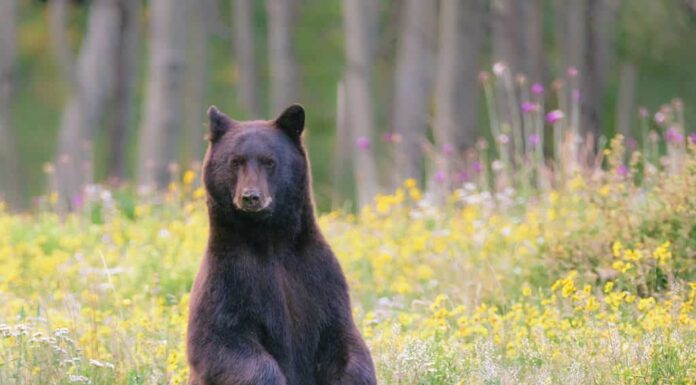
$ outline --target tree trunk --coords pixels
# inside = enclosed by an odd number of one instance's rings
[[[635,66],[626,62],[621,64],[619,78],[619,87],[616,111],[616,119],[617,133],[622,134],[626,138],[631,136],[632,119],[634,115],[634,106],[637,72]]]
[[[119,9],[117,0],[95,0],[90,4],[88,23],[85,36],[82,43],[76,66],[74,87],[61,119],[56,167],[56,177],[58,193],[61,198],[60,206],[71,207],[71,201],[79,194],[84,184],[91,181],[91,141],[93,134],[102,122],[107,100],[112,94],[114,79],[119,27]]]
[[[611,51],[612,46],[613,24],[618,6],[618,2],[614,0],[587,0],[586,8],[585,25],[583,31],[585,35],[584,61],[581,75],[582,83],[581,92],[585,96],[581,98],[582,114],[585,131],[592,132],[596,138],[603,133],[600,119],[602,100],[604,91],[608,77],[608,73],[613,55]]]
[[[401,180],[408,178],[422,179],[424,159],[422,145],[426,137],[429,98],[431,97],[431,87],[434,73],[433,69],[435,60],[435,27],[437,15],[436,3],[427,1],[413,0],[406,0],[402,12],[401,33],[399,37],[396,67],[395,72],[395,88],[392,123],[394,131],[401,135],[401,141],[397,143],[395,158],[396,164],[394,170]]]
[[[0,202],[5,201],[13,208],[18,208],[21,204],[22,196],[19,175],[19,162],[16,139],[11,123],[10,104],[14,86],[17,27],[17,0],[5,0],[0,3]]]
[[[346,118],[345,122],[351,134],[351,141],[342,145],[350,145],[353,149],[353,166],[359,206],[363,206],[370,203],[378,191],[378,177],[374,155],[374,148],[371,144],[374,138],[374,114],[370,88],[370,80],[374,58],[371,48],[374,44],[370,41],[375,38],[369,32],[376,30],[367,24],[371,20],[376,20],[365,15],[369,8],[369,0],[343,0],[343,6],[346,58],[346,101],[344,114]]]
[[[239,99],[247,118],[256,119],[260,117],[260,111],[258,103],[258,78],[256,64],[253,4],[251,0],[234,0],[232,10],[233,14],[234,46],[235,59],[237,64],[238,74],[238,91]]]
[[[491,9],[491,25],[492,31],[493,61],[504,61],[513,74],[520,70],[522,63],[519,53],[519,44],[522,40],[519,34],[519,30],[518,26],[521,22],[519,19],[522,15],[518,12],[520,7],[516,0],[492,0]]]
[[[109,141],[107,167],[109,177],[122,181],[126,175],[126,160],[129,132],[133,122],[134,110],[134,97],[137,84],[138,62],[138,37],[142,30],[141,22],[142,10],[141,0],[119,0],[119,7],[120,20],[116,61],[116,78],[114,94],[114,112],[108,133]]]
[[[184,105],[185,69],[186,55],[186,36],[188,20],[186,3],[181,1],[161,0],[150,0],[149,5],[150,24],[148,81],[146,92],[144,118],[140,132],[139,151],[139,171],[138,180],[140,187],[146,191],[166,186],[169,180],[168,165],[178,161]]]
[[[444,165],[449,176],[455,171],[464,152],[474,146],[478,135],[479,88],[478,84],[479,58],[482,32],[481,15],[482,5],[480,0],[442,0],[439,19],[439,40],[436,81],[434,130],[436,143],[441,150],[450,145],[453,149],[453,153],[443,152],[445,159]]]
[[[209,19],[211,0],[200,0],[196,3],[188,3],[190,19],[189,30],[189,45],[187,55],[188,63],[186,67],[187,77],[185,112],[186,125],[185,130],[187,139],[185,144],[184,159],[184,166],[195,168],[197,163],[201,161],[204,148],[204,138],[205,107],[206,91],[208,82],[207,78],[208,54],[208,42],[209,32],[207,24]]]
[[[523,50],[521,68],[521,70],[527,78],[530,83],[540,82],[544,82],[545,51],[543,45],[543,17],[542,0],[527,0],[520,3],[521,8],[522,18],[524,21],[521,32],[523,39],[521,46]]]
[[[275,114],[279,113],[290,104],[296,102],[299,94],[298,67],[293,47],[293,37],[296,8],[296,0],[267,0],[268,23],[269,33],[269,56],[271,95],[271,108]]]

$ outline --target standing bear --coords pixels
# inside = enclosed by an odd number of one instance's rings
[[[209,144],[202,171],[207,197],[210,231],[207,249],[191,291],[187,346],[187,353],[190,371],[189,385],[371,385],[376,383],[371,356],[353,321],[347,283],[338,262],[319,229],[314,216],[309,163],[301,138],[306,114],[300,105],[292,105],[273,121],[234,121],[213,106],[208,111],[210,123]]]

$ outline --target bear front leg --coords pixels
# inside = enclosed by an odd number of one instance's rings
[[[188,385],[287,385],[287,380],[274,358],[261,347],[253,343],[233,349],[220,347],[211,349],[211,345],[198,349],[198,354],[192,351],[189,358],[190,364],[190,372]]]
[[[374,367],[369,351],[363,340],[354,325],[350,325],[345,331],[341,328],[326,331],[322,337],[319,353],[319,362],[317,375],[319,384],[326,385],[377,385]]]

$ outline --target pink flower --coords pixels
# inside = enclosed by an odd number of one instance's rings
[[[540,144],[540,139],[539,135],[535,134],[532,134],[528,136],[528,141],[530,144],[531,145],[535,147]]]
[[[646,118],[650,115],[649,114],[648,110],[644,107],[640,107],[638,111],[639,111],[639,115],[640,117],[645,119]]]
[[[544,90],[544,88],[542,84],[538,83],[534,83],[531,88],[532,93],[536,94],[534,95],[539,95],[543,94]]]
[[[460,181],[465,182],[469,180],[470,178],[469,173],[466,171],[460,171],[457,176],[459,180]]]
[[[450,155],[454,153],[454,148],[451,144],[447,143],[446,143],[442,145],[442,153],[446,155]]]
[[[629,170],[628,169],[625,165],[621,164],[623,165],[618,166],[616,170],[617,174],[624,177],[628,175]]]
[[[577,89],[573,89],[571,93],[572,100],[577,102],[581,100],[581,94],[579,90]]]
[[[564,113],[560,110],[553,110],[546,115],[546,121],[551,124],[553,124],[559,121],[565,117]]]
[[[692,144],[696,144],[696,133],[693,133],[689,135],[689,138]]]
[[[576,67],[575,67],[572,66],[567,69],[567,73],[569,77],[573,78],[577,76],[578,76],[579,72]]]
[[[358,137],[356,141],[356,145],[359,149],[364,150],[366,150],[370,148],[371,146],[371,140],[365,137]]]
[[[537,105],[533,103],[529,102],[523,102],[521,105],[521,110],[525,113],[530,113],[537,110]]]
[[[483,171],[483,167],[481,163],[479,162],[474,162],[472,165],[472,170],[476,173],[480,173]]]
[[[437,171],[434,176],[434,178],[435,182],[440,183],[441,183],[445,182],[446,178],[446,176],[444,172],[442,171]]]
[[[503,62],[495,62],[493,66],[493,73],[497,76],[502,76],[507,69],[507,67],[505,63]]]
[[[672,126],[665,133],[665,137],[666,141],[677,144],[683,143],[683,136],[676,127]]]
[[[481,71],[479,74],[479,81],[481,81],[483,83],[487,82],[489,79],[490,75],[489,73],[485,71]]]
[[[394,132],[387,132],[383,134],[383,140],[389,143],[395,143],[400,142],[401,137],[400,134],[398,134]]]
[[[655,115],[655,122],[659,124],[663,124],[666,120],[666,117],[664,113],[662,112],[657,112]]]

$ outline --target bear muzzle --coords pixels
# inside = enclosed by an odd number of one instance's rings
[[[246,212],[259,212],[269,207],[272,201],[271,197],[264,194],[258,189],[254,188],[245,188],[234,200],[235,205],[239,209]]]

